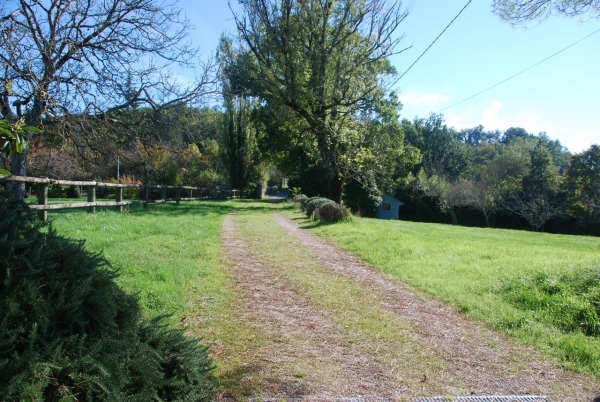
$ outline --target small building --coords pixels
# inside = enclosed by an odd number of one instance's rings
[[[404,205],[404,203],[389,195],[385,194],[382,198],[382,202],[380,204],[377,208],[377,217],[380,219],[385,219],[398,220],[400,215],[400,207]]]

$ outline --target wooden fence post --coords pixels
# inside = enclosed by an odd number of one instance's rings
[[[46,206],[47,204],[48,188],[48,184],[46,183],[38,183],[37,191],[38,201],[38,205],[42,205]],[[45,221],[47,220],[47,211],[45,210],[42,210],[38,211],[38,216],[40,220]]]
[[[146,208],[148,207],[149,199],[149,187],[145,185],[144,186],[144,200],[145,200],[144,204],[144,208]]]
[[[180,204],[181,196],[181,186],[177,186],[176,191],[176,203],[179,204]]]
[[[96,188],[94,184],[94,186],[90,185],[91,186],[87,186],[87,201],[90,202],[95,202],[96,200],[95,192]],[[92,206],[88,207],[88,212],[91,213],[95,213],[96,208],[94,207],[96,206]]]
[[[119,203],[123,201],[123,188],[121,187],[117,187],[116,202]],[[122,212],[123,208],[123,206],[121,205],[117,205],[117,210],[118,212]]]
[[[164,184],[161,188],[161,199],[165,202],[166,202],[167,196],[167,189],[165,185]]]

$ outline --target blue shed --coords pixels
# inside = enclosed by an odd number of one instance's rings
[[[400,207],[404,205],[404,203],[389,195],[385,194],[382,198],[382,202],[380,204],[377,209],[377,217],[380,219],[387,219],[398,220]]]

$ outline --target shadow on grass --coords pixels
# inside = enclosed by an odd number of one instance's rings
[[[123,207],[123,213],[144,216],[159,216],[163,218],[167,216],[178,217],[185,215],[189,215],[202,216],[212,214],[225,215],[234,211],[239,212],[271,212],[274,204],[284,204],[279,208],[293,208],[293,204],[286,205],[283,201],[275,202],[268,200],[236,199],[235,200],[212,200],[184,201],[179,204],[175,202],[159,203],[155,204],[151,203],[146,207],[142,204],[135,204]],[[48,217],[50,220],[67,214],[71,215],[84,214],[88,213],[87,207],[79,208],[48,211]],[[109,206],[107,207],[96,207],[96,213],[117,213],[116,206]]]
[[[236,208],[233,201],[227,200],[204,200],[202,201],[183,202],[179,204],[172,202],[157,204],[150,204],[146,207],[141,204],[136,204],[123,207],[123,214],[133,214],[141,216],[172,216],[176,217],[184,215],[207,215],[211,214],[224,215],[229,213]],[[58,217],[66,215],[88,214],[87,207],[83,208],[53,210],[48,212],[48,217],[50,220],[54,217]],[[113,213],[117,214],[116,206],[108,207],[96,207],[96,213]]]
[[[282,378],[271,376],[266,376],[260,372],[264,370],[263,365],[257,364],[247,364],[230,371],[223,373],[219,377],[220,388],[225,391],[224,396],[236,400],[243,398],[254,397],[264,393],[266,387],[277,394],[285,393],[286,398],[301,398],[307,394],[306,387],[300,382],[295,379],[289,378]],[[285,398],[280,399],[285,401]]]

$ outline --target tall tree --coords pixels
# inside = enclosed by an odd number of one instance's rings
[[[0,60],[2,67],[0,74],[0,114],[11,123],[23,119],[28,126],[40,127],[43,121],[62,121],[74,116],[80,117],[79,124],[84,125],[89,115],[102,116],[136,105],[144,104],[154,109],[197,99],[214,90],[215,78],[211,76],[212,62],[199,66],[197,50],[187,42],[189,22],[181,17],[178,9],[159,0],[79,0],[65,1],[20,0],[12,2],[3,2],[0,6]],[[169,67],[175,64],[199,68],[197,78],[192,84],[181,84],[169,72]],[[13,156],[10,169],[14,175],[27,175],[27,151]],[[23,197],[22,188],[18,188],[17,197]],[[27,138],[34,134],[28,131]]]
[[[454,129],[447,126],[444,121],[443,115],[432,113],[428,119],[416,119],[411,123],[405,120],[403,124],[407,141],[411,145],[420,149],[422,154],[422,166],[428,176],[438,175],[449,181],[454,181],[458,180],[460,176],[467,172],[471,165],[472,153],[470,148],[456,138],[458,136]]]
[[[234,16],[241,39],[252,53],[256,61],[256,78],[260,81],[263,96],[288,108],[304,121],[317,148],[320,163],[326,168],[329,182],[329,197],[339,202],[342,196],[344,177],[339,163],[346,139],[358,134],[356,120],[360,112],[368,109],[374,100],[383,96],[395,71],[386,58],[394,53],[401,36],[393,37],[394,33],[407,14],[402,8],[401,2],[388,2],[381,0],[245,0],[240,2],[245,13]]]
[[[533,189],[542,192],[548,192],[554,194],[558,189],[558,177],[557,170],[554,166],[551,153],[546,147],[544,142],[541,138],[534,148],[530,152],[530,168],[528,173],[523,178],[523,189],[528,190]]]
[[[600,16],[600,1],[596,0],[493,0],[493,9],[494,13],[504,20],[514,25],[524,25],[533,20],[543,20],[552,15],[561,15],[571,17],[588,14],[592,17],[596,17]]]
[[[570,206],[574,213],[587,222],[600,222],[600,145],[592,145],[589,149],[572,156],[570,165],[565,175],[566,186],[569,193],[570,202]]]

